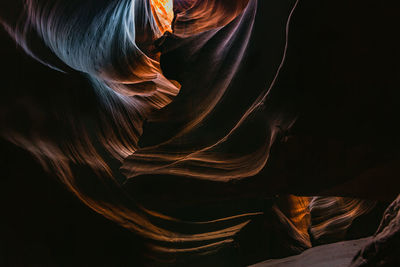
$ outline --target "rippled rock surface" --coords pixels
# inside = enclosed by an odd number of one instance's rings
[[[395,201],[389,206],[385,212],[379,228],[373,237],[356,255],[352,262],[351,267],[372,266],[400,266],[400,194]]]

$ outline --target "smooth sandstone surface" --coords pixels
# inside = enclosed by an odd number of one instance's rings
[[[355,254],[363,247],[367,244],[371,237],[361,239],[339,242],[331,244],[323,245],[311,248],[298,255],[280,259],[269,260],[250,266],[253,267],[336,267],[349,266]]]

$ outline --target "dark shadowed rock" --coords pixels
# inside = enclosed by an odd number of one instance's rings
[[[400,266],[400,194],[395,201],[389,206],[385,212],[380,225],[376,233],[365,246],[357,254],[354,258],[351,264],[351,267],[380,266]]]
[[[368,242],[369,242],[369,238],[363,238],[365,239],[354,240],[334,243],[332,244],[318,246],[307,250],[301,254],[281,259],[272,260],[268,260],[251,266],[254,267],[343,267],[349,265],[354,254],[358,250],[362,247]]]

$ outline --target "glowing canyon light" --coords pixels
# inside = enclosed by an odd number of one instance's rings
[[[172,30],[171,25],[174,17],[173,6],[173,0],[151,0],[151,6],[154,17],[161,32],[162,33],[166,32],[167,31],[172,32]]]

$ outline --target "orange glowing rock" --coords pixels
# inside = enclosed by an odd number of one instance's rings
[[[171,25],[174,17],[173,6],[173,0],[151,0],[151,6],[154,17],[159,28],[162,34],[167,31],[172,32],[172,30]]]

